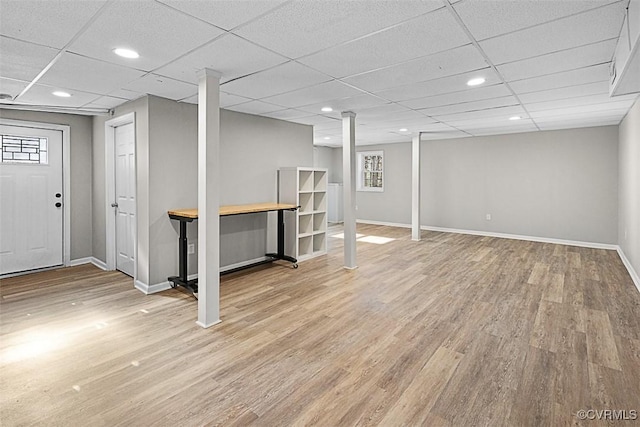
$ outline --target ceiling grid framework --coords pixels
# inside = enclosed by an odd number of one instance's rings
[[[221,106],[231,110],[313,125],[315,144],[334,146],[342,145],[340,111],[351,110],[357,113],[357,144],[409,142],[413,133],[424,132],[423,140],[618,124],[636,99],[637,94],[609,97],[609,68],[629,1],[639,0],[269,0],[133,0],[0,0],[0,93],[8,93],[13,99],[0,101],[5,108],[39,109],[97,114],[149,93],[182,102],[197,103],[197,70],[208,67],[222,72]],[[112,54],[120,46],[138,51],[139,59],[125,59]],[[479,77],[486,79],[481,86],[467,87],[467,80]],[[51,94],[55,90],[71,93],[71,97],[59,98]]]

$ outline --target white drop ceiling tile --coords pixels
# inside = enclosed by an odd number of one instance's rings
[[[619,125],[625,114],[618,116],[595,117],[584,120],[583,119],[558,121],[540,122],[537,119],[538,127],[542,130],[549,130],[570,129],[590,127],[601,126]]]
[[[304,88],[271,97],[261,99],[266,102],[270,102],[292,108],[310,105],[336,99],[345,98],[361,94],[363,92],[335,80]]]
[[[558,19],[611,3],[615,0],[546,1],[524,0],[513,1],[496,0],[469,0],[455,5],[456,11],[466,26],[477,40],[481,40]]]
[[[107,0],[3,0],[0,4],[0,34],[54,48],[62,49],[104,4]]]
[[[320,131],[330,133],[338,133],[342,134],[342,120],[336,120],[321,116],[315,115],[317,116],[311,116],[308,118],[299,119],[306,123],[310,123],[314,125],[314,129]],[[312,123],[312,117],[317,118],[319,117],[323,120],[316,120],[316,123]]]
[[[220,108],[226,108],[235,105],[248,102],[253,99],[238,96],[230,94],[220,91]],[[185,98],[179,100],[180,102],[184,102],[198,105],[198,94],[196,88],[196,93],[192,95]]]
[[[220,90],[220,107],[227,107],[235,105],[249,101],[252,99],[232,94]]]
[[[34,105],[40,105],[66,107],[80,107],[99,98],[99,95],[75,90],[70,90],[64,87],[52,87],[43,85],[35,84],[22,96],[16,101],[23,103]],[[66,91],[73,96],[66,98],[58,97],[52,94],[52,92],[57,90]]]
[[[615,111],[622,111],[627,112],[634,102],[633,98],[624,100],[607,102],[601,103],[569,107],[553,108],[530,112],[530,117],[537,121],[538,119],[553,118],[560,120],[564,117],[585,118],[609,114]]]
[[[394,0],[381,1],[363,0],[354,0],[350,1],[294,1],[234,31],[243,37],[291,58],[298,58],[338,44],[352,40],[442,7],[442,3],[438,1]]]
[[[143,70],[150,71],[171,61],[191,50],[222,34],[222,30],[152,0],[139,0],[133,1],[117,0],[112,3],[106,9],[86,31],[70,46],[69,50],[86,56]],[[125,59],[114,54],[112,50],[119,47],[133,49],[141,55],[138,59]]]
[[[300,62],[335,77],[344,77],[397,64],[421,57],[455,48],[471,42],[447,9],[441,9],[391,28],[320,52],[300,59]]]
[[[325,116],[319,115],[315,115],[311,116],[299,118],[290,120],[290,121],[303,124],[312,125],[320,129],[341,129],[341,121],[330,118]]]
[[[356,122],[363,122],[367,120],[371,121],[372,120],[386,119],[389,115],[393,114],[406,113],[412,110],[397,104],[392,103],[388,103],[383,105],[361,110],[356,112]]]
[[[525,106],[530,113],[548,110],[556,110],[574,107],[581,107],[596,104],[617,104],[621,102],[633,101],[637,95],[628,95],[612,98],[610,98],[608,93],[599,93],[601,94],[590,95],[570,98],[525,104]]]
[[[421,58],[397,65],[349,77],[342,79],[347,83],[371,92],[379,92],[386,89],[399,87],[405,85],[446,77],[476,70],[487,69],[487,64],[484,58],[473,45],[466,45],[461,47]]]
[[[533,132],[538,131],[536,125],[529,121],[529,123],[510,126],[488,127],[485,128],[481,127],[466,127],[460,129],[475,136],[481,136],[496,135],[516,133]]]
[[[497,68],[506,81],[512,81],[547,75],[564,71],[573,70],[594,65],[610,62],[616,45],[616,39],[611,39],[600,42],[527,59],[497,66]]]
[[[286,1],[287,0],[217,0],[213,1],[209,0],[157,0],[183,12],[201,19],[226,30],[232,29],[257,17],[270,11]]]
[[[497,65],[545,54],[572,48],[613,38],[619,35],[625,12],[624,2],[619,2],[595,10],[583,13],[524,30],[497,37],[480,42],[480,45],[493,63]]]
[[[331,78],[296,62],[291,61],[268,70],[262,71],[255,74],[226,83],[220,87],[225,91],[237,95],[249,97],[255,99],[259,99],[295,90],[314,85],[331,80]]]
[[[495,85],[472,88],[468,88],[464,90],[416,99],[412,99],[404,101],[399,101],[400,104],[409,108],[419,109],[431,108],[471,102],[499,98],[512,95],[504,84],[495,84]],[[455,86],[459,89],[463,86],[459,85]]]
[[[332,116],[339,117],[342,111],[358,111],[369,108],[383,105],[388,103],[388,101],[368,94],[355,95],[356,96],[337,99],[299,107],[300,110],[315,114],[321,111],[321,108],[328,106],[334,109]]]
[[[421,140],[438,140],[447,139],[464,138],[471,137],[468,133],[461,131],[454,130],[450,132],[432,132],[421,135]]]
[[[284,120],[288,120],[302,118],[307,118],[313,115],[307,112],[296,109],[283,109],[285,110],[280,110],[263,114],[264,116]]]
[[[127,102],[127,99],[118,98],[110,96],[103,96],[87,104],[83,105],[83,107],[96,108],[104,108],[109,109],[117,107]]]
[[[585,96],[589,95],[604,94],[609,94],[609,83],[607,80],[598,82],[581,85],[572,86],[549,90],[536,92],[527,93],[519,95],[520,100],[526,105],[534,103],[557,100]]]
[[[198,90],[197,86],[151,73],[128,84],[124,88],[127,90],[154,95],[174,100],[182,99],[190,96]]]
[[[510,82],[509,85],[517,94],[521,94],[548,90],[572,86],[582,85],[592,83],[600,82],[609,78],[609,64],[602,64],[584,68],[552,74],[534,78]]]
[[[275,66],[286,62],[287,58],[269,51],[232,34],[227,34],[177,60],[156,70],[155,73],[194,84],[198,83],[197,72],[205,68],[209,68],[221,73],[221,83],[230,80]]]
[[[515,106],[520,105],[517,99],[513,95],[503,97],[469,102],[465,102],[437,107],[432,107],[420,110],[421,112],[430,116],[438,116],[466,112],[471,112],[489,109],[499,107]]]
[[[226,109],[234,111],[252,114],[260,115],[280,110],[282,109],[282,106],[272,104],[256,100],[241,104],[237,104],[226,108]]]
[[[500,107],[478,111],[435,116],[433,118],[455,127],[457,127],[455,123],[461,123],[470,121],[473,122],[493,118],[507,121],[509,117],[517,115],[526,116],[525,112],[521,106],[509,106],[507,107]]]
[[[5,37],[0,37],[0,76],[7,78],[30,81],[34,79],[54,57],[58,54],[59,50]]]
[[[114,91],[122,88],[130,82],[143,76],[143,72],[124,67],[119,65],[107,63],[93,59],[70,53],[65,53],[48,71],[40,80],[39,83],[55,86],[65,87],[72,89],[102,94],[109,94]]]
[[[28,82],[20,81],[8,78],[0,77],[0,93],[10,94],[12,97],[16,97],[20,93],[28,86]],[[12,102],[8,100],[4,101]]]
[[[109,96],[117,98],[122,98],[128,100],[134,100],[139,98],[145,95],[144,93],[136,92],[128,90],[122,89],[118,89],[108,93]]]

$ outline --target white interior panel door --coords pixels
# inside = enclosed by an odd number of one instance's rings
[[[133,123],[115,127],[115,155],[116,227],[116,269],[134,277],[135,252],[136,201],[135,192],[135,136]]]
[[[63,193],[62,131],[16,126],[0,125],[2,159],[0,163],[0,274],[7,274],[54,266],[63,265]]]

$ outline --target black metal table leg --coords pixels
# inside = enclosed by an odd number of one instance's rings
[[[172,283],[172,287],[181,286],[189,290],[192,294],[196,294],[198,291],[197,279],[192,280],[188,280],[188,264],[187,260],[188,254],[187,223],[193,221],[177,217],[169,217],[172,219],[176,219],[180,222],[179,241],[179,275],[177,276],[168,277],[168,281]]]

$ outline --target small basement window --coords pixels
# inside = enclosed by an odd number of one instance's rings
[[[384,187],[383,178],[383,151],[358,152],[358,160],[357,169],[358,173],[357,180],[357,191],[367,191],[382,192]]]

